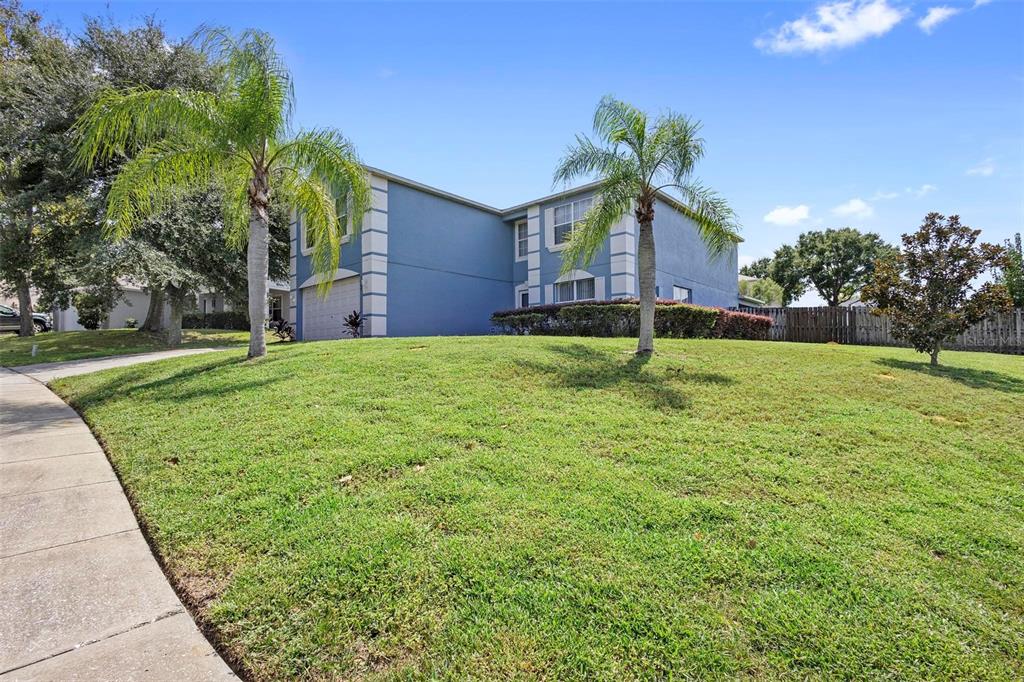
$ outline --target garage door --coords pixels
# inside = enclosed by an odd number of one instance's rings
[[[330,293],[325,299],[318,296],[316,286],[305,287],[302,291],[302,339],[307,340],[332,339],[344,338],[348,336],[343,325],[343,319],[353,311],[360,311],[360,290],[359,277],[348,277],[350,278],[335,281]]]

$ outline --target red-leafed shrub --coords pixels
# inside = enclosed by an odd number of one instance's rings
[[[711,332],[711,336],[715,338],[747,339],[754,340],[767,340],[772,323],[771,318],[764,316],[722,309]]]

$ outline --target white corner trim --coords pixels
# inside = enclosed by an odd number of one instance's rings
[[[554,283],[561,283],[580,279],[595,278],[595,276],[584,270],[573,270],[568,273],[559,277]]]
[[[301,289],[319,284],[327,279],[334,281],[345,279],[352,277],[358,277],[360,273],[347,269],[339,268],[331,275],[326,278],[322,276],[314,275],[304,280],[298,288]]]

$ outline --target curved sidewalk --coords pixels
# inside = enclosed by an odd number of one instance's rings
[[[55,377],[193,353],[196,349],[19,368],[19,373],[0,367],[0,680],[220,680],[235,676],[205,639],[167,581],[143,537],[126,498],[100,446],[78,414],[32,376],[47,381]]]

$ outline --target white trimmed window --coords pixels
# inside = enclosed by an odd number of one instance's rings
[[[672,286],[672,300],[688,303],[691,302],[692,292],[690,288],[674,285]]]
[[[349,228],[348,207],[347,202],[340,198],[336,200],[335,208],[340,227],[340,234],[342,239],[348,238],[349,232]]]
[[[565,302],[585,300],[591,300],[595,298],[595,279],[592,277],[570,281],[555,283],[554,288],[555,303]]]
[[[527,221],[520,221],[515,224],[516,248],[516,260],[524,260],[528,255],[529,249],[528,228]]]
[[[563,244],[569,241],[572,231],[581,223],[584,216],[591,207],[592,199],[588,198],[555,207],[553,211],[553,232],[555,245]]]
[[[518,295],[519,297],[518,303],[518,307],[522,308],[526,308],[530,306],[529,299],[529,290],[521,290]]]

